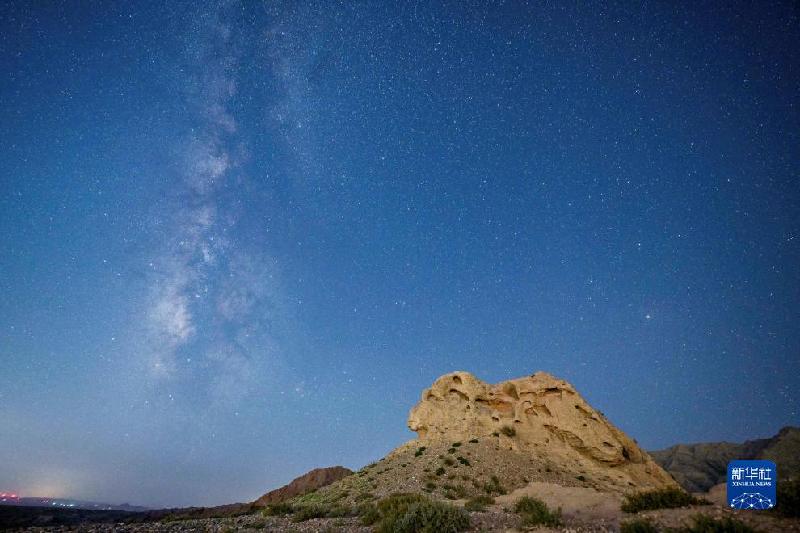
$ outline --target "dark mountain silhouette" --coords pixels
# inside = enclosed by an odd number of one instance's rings
[[[800,428],[788,426],[781,429],[774,437],[747,441],[743,443],[718,442],[712,443],[679,444],[663,450],[649,452],[650,456],[663,468],[669,472],[686,490],[693,492],[705,492],[715,485],[725,482],[728,462],[739,459],[766,459],[774,461],[778,467],[778,475],[781,480],[800,476]]]

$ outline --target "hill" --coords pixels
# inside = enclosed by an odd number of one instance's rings
[[[663,450],[649,452],[653,459],[674,477],[682,487],[691,492],[705,492],[715,485],[725,482],[728,461],[739,459],[768,459],[774,461],[778,467],[779,479],[787,479],[800,476],[800,428],[788,426],[782,429],[773,437],[764,439],[752,440],[741,443],[718,442],[689,444],[679,444]]]
[[[356,502],[380,497],[397,492],[423,492],[446,499],[460,499],[483,495],[500,495],[537,482],[622,494],[634,491],[676,486],[675,481],[626,435],[586,402],[569,383],[542,372],[493,385],[484,383],[467,372],[454,372],[438,378],[430,388],[425,390],[419,403],[411,410],[408,420],[409,428],[418,433],[418,438],[401,445],[379,461],[321,490],[321,495],[337,493],[343,501]]]

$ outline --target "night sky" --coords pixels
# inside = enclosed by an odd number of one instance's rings
[[[616,424],[650,450],[681,442],[764,437],[800,420],[800,27],[797,3],[667,2],[584,7],[516,2],[181,3],[177,2],[2,2],[0,15],[0,490],[152,506],[217,504],[253,499],[314,467],[340,464],[357,469],[414,436],[405,426],[407,412],[437,375],[461,369],[493,382],[545,370],[569,381]]]

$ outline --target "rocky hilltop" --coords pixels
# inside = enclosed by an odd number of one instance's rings
[[[408,421],[409,428],[418,434],[420,444],[442,442],[468,441],[472,439],[490,439],[499,449],[513,452],[540,462],[556,463],[561,471],[594,480],[598,488],[621,491],[674,485],[674,480],[660,467],[630,438],[608,421],[603,414],[591,407],[569,383],[544,372],[495,384],[487,384],[469,373],[460,371],[442,376],[423,392],[421,400],[411,411]]]
[[[350,469],[340,466],[329,467],[314,469],[295,479],[288,484],[265,494],[252,503],[256,506],[265,506],[269,504],[284,501],[297,496],[302,495],[328,485],[354,473]]]
[[[705,492],[715,485],[725,482],[728,461],[739,459],[768,459],[777,463],[780,479],[787,479],[793,477],[800,477],[800,428],[788,426],[782,429],[772,438],[752,440],[741,443],[717,442],[711,443],[679,444],[663,450],[650,452],[654,460],[666,470],[687,490],[693,492]]]

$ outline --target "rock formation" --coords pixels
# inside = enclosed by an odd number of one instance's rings
[[[305,474],[295,479],[288,484],[265,494],[255,501],[253,505],[261,506],[286,500],[309,492],[331,484],[354,473],[349,469],[341,466],[336,466],[332,467],[320,468],[312,470]]]
[[[464,441],[477,438],[496,438],[498,448],[554,463],[565,469],[596,480],[605,479],[605,487],[611,490],[625,490],[675,486],[675,481],[627,436],[584,400],[569,383],[543,372],[493,385],[485,383],[466,372],[453,372],[437,379],[431,387],[423,392],[421,400],[411,411],[408,421],[409,428],[417,433],[421,443]]]

